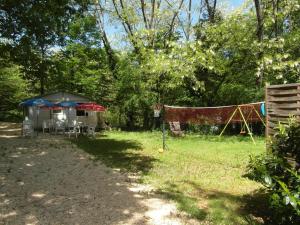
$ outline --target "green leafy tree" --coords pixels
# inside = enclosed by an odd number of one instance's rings
[[[48,70],[51,63],[49,57],[53,48],[56,48],[62,45],[65,40],[65,34],[68,28],[69,21],[76,12],[82,9],[83,1],[79,4],[75,1],[64,0],[62,1],[40,1],[36,0],[30,1],[18,1],[17,5],[16,2],[7,0],[0,1],[1,12],[0,17],[1,28],[0,29],[1,37],[5,37],[11,39],[13,42],[11,50],[14,61],[22,66],[25,76],[35,87],[39,89],[40,94],[44,94],[45,90],[45,85],[47,82],[49,77]]]
[[[52,75],[51,79],[48,83],[49,89],[56,90],[63,90],[82,94],[88,96],[92,99],[107,104],[113,99],[113,94],[111,90],[114,78],[111,70],[109,64],[106,52],[101,45],[101,41],[99,38],[99,32],[97,29],[95,16],[91,15],[87,15],[83,18],[79,16],[70,26],[68,33],[69,39],[64,49],[62,49],[52,56],[51,60],[53,64],[49,71]]]
[[[28,88],[27,82],[23,79],[20,67],[10,62],[2,56],[0,58],[0,97],[1,95],[0,102],[0,120],[15,120],[20,118],[20,113],[18,110],[18,105],[22,100],[28,96],[27,92]]]

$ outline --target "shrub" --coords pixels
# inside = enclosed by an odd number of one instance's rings
[[[273,211],[274,218],[272,218],[272,223],[276,222],[276,224],[300,224],[300,175],[298,171],[299,167],[300,143],[300,125],[291,119],[288,125],[279,124],[277,131],[273,138],[271,138],[268,144],[268,152],[262,155],[250,157],[250,161],[248,166],[247,177],[251,179],[259,182],[265,186],[269,194],[269,201],[270,207]]]
[[[22,99],[28,97],[27,90],[27,83],[22,77],[19,66],[7,62],[3,58],[0,57],[0,94],[1,98],[0,99],[0,121],[8,121],[17,122],[21,120],[22,116],[22,112],[18,106]]]

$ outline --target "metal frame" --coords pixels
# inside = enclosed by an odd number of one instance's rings
[[[250,130],[249,126],[247,122],[248,117],[246,120],[245,117],[241,109],[241,106],[244,106],[242,105],[238,105],[236,109],[235,109],[233,113],[227,122],[225,126],[221,132],[219,136],[220,137],[222,136],[226,129],[228,125],[229,125],[233,118],[236,114],[238,112],[239,112],[247,129],[248,133],[250,136],[254,144],[256,144],[251,131]],[[265,127],[266,127],[266,124],[265,123],[253,105],[252,106],[252,110],[254,110]]]

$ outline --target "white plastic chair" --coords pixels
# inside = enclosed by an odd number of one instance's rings
[[[51,122],[47,121],[44,120],[42,124],[43,133],[45,133],[46,128],[49,132],[50,134],[50,123]]]
[[[60,120],[56,121],[54,127],[55,125],[55,134],[57,134],[57,132],[61,130],[63,133],[64,135],[65,131],[65,123],[62,121],[58,121]]]
[[[49,119],[48,122],[50,132],[54,131],[55,127],[55,123],[53,119]]]
[[[73,133],[77,139],[78,135],[79,133],[80,135],[80,127],[77,123],[76,121],[70,121],[68,125],[68,133],[69,139]]]
[[[32,137],[34,133],[33,125],[31,120],[30,120],[26,117],[22,124],[22,132],[23,136],[30,136]]]

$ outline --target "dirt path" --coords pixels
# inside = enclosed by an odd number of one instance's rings
[[[164,224],[190,224],[195,222],[178,213],[174,204],[163,199],[159,196],[149,193],[145,187],[134,183],[128,176],[108,168],[99,162],[92,161],[87,154],[59,136],[41,135],[36,138],[20,138],[17,124],[0,123],[0,224],[82,224],[86,225],[91,224]]]

